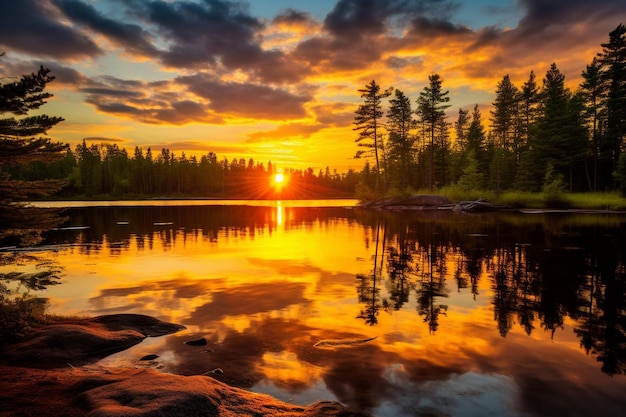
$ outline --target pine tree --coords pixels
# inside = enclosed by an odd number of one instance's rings
[[[539,101],[539,87],[536,82],[536,77],[533,70],[531,71],[528,80],[523,85],[520,92],[520,97],[522,132],[524,143],[520,145],[522,146],[530,141],[531,137],[532,126],[535,124],[537,115],[537,108]]]
[[[591,64],[587,65],[586,69],[582,73],[583,81],[580,85],[580,91],[584,99],[586,119],[591,126],[591,137],[593,160],[593,180],[590,188],[594,191],[597,191],[598,181],[598,166],[602,135],[601,123],[603,118],[604,108],[604,102],[603,98],[606,92],[606,84],[603,77],[601,65],[597,58],[594,58]]]
[[[626,26],[621,24],[609,34],[609,42],[601,44],[603,49],[599,56],[599,61],[603,68],[603,74],[608,90],[606,98],[607,123],[601,151],[606,151],[611,153],[611,159],[614,165],[618,160],[621,150],[624,145],[624,141],[626,136]]]
[[[462,152],[467,149],[467,138],[469,123],[470,123],[469,116],[469,112],[459,107],[458,117],[454,125],[455,130],[456,134],[456,140],[459,148]]]
[[[540,105],[540,116],[537,123],[538,127],[537,134],[532,144],[535,157],[542,163],[542,169],[546,169],[549,165],[554,167],[555,173],[570,177],[570,190],[573,184],[573,163],[583,159],[587,149],[587,133],[584,127],[582,101],[580,96],[573,96],[565,86],[565,77],[553,62],[543,81],[543,86],[541,94],[542,98]]]
[[[409,165],[412,160],[415,138],[411,133],[415,123],[412,117],[412,112],[410,99],[401,91],[396,89],[394,98],[390,99],[390,106],[387,115],[387,129],[389,133],[388,146],[389,144],[389,154],[392,162],[399,166],[400,174],[400,185],[402,190],[408,186],[408,177]]]
[[[52,161],[62,158],[67,148],[65,144],[52,142],[50,138],[42,137],[52,127],[65,119],[58,117],[50,117],[46,115],[26,116],[30,111],[39,109],[52,95],[44,91],[48,83],[54,80],[48,69],[41,67],[38,72],[23,76],[17,81],[0,84],[0,115],[11,114],[12,116],[0,119],[0,243],[30,244],[38,242],[42,231],[58,224],[59,220],[58,213],[26,207],[23,201],[29,198],[39,198],[47,196],[60,189],[65,181],[53,180],[29,181],[10,177],[9,168],[23,167],[35,161]]]
[[[502,183],[507,181],[504,177],[505,165],[505,161],[509,159],[509,154],[514,152],[516,162],[518,158],[519,147],[516,138],[518,132],[520,93],[517,87],[513,85],[508,74],[497,84],[496,97],[493,103],[494,108],[491,112],[492,133],[495,139],[495,147],[493,156],[491,174],[494,179],[496,191],[500,193]]]
[[[429,189],[433,190],[434,163],[435,155],[435,140],[438,134],[447,134],[447,130],[443,129],[446,116],[445,111],[450,105],[444,104],[450,101],[448,90],[444,91],[442,87],[443,80],[439,74],[433,74],[429,76],[429,85],[424,88],[417,101],[418,107],[416,112],[424,126],[430,140],[430,155],[429,178]]]
[[[381,120],[384,114],[382,110],[382,99],[388,97],[391,93],[390,89],[381,93],[381,88],[373,79],[372,82],[363,89],[358,90],[365,102],[358,107],[354,121],[355,127],[353,129],[359,132],[359,136],[355,141],[358,146],[366,148],[366,150],[361,150],[356,153],[356,158],[369,154],[374,154],[376,164],[375,168],[376,176],[376,192],[381,193],[380,155],[380,151],[382,147],[382,134],[381,132],[383,125]]]

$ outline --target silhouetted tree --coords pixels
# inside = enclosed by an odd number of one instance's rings
[[[435,158],[435,140],[438,135],[445,134],[445,130],[441,129],[446,117],[445,111],[450,105],[444,104],[450,101],[448,90],[443,90],[442,86],[443,80],[439,74],[433,74],[429,76],[429,84],[425,86],[418,99],[416,112],[422,123],[430,141],[429,189],[433,189],[434,162]]]
[[[22,168],[35,161],[53,161],[62,158],[67,148],[65,144],[52,142],[50,138],[42,137],[49,129],[65,119],[58,117],[51,117],[46,115],[26,116],[30,111],[40,109],[52,95],[44,91],[47,84],[54,80],[49,69],[41,67],[38,72],[23,76],[17,81],[0,84],[0,115],[11,114],[12,116],[0,119],[0,241],[8,239],[27,244],[37,241],[42,231],[56,225],[60,219],[53,212],[28,208],[20,202],[28,198],[48,196],[61,188],[65,181],[55,180],[45,180],[27,181],[21,178],[12,177],[8,171],[13,167]]]
[[[599,61],[603,68],[603,76],[607,84],[606,109],[607,114],[605,136],[602,142],[602,147],[601,152],[606,151],[611,153],[611,161],[613,165],[617,162],[625,140],[626,134],[626,25],[620,24],[614,30],[609,33],[609,42],[601,44],[603,49],[599,56]],[[607,182],[611,179],[607,177]]]
[[[359,147],[363,147],[367,150],[359,150],[354,157],[358,158],[365,154],[373,154],[376,162],[375,170],[376,174],[376,192],[380,193],[382,190],[380,159],[379,153],[382,146],[382,132],[383,124],[381,119],[384,115],[382,108],[382,99],[388,97],[391,93],[390,89],[381,93],[381,88],[374,80],[363,89],[358,90],[365,102],[359,106],[355,113],[354,123],[355,125],[354,130],[359,131],[359,136],[355,141]]]
[[[387,131],[389,132],[388,145],[388,151],[391,160],[395,165],[399,166],[400,186],[403,189],[408,186],[409,166],[413,158],[413,150],[415,138],[411,133],[415,123],[412,117],[412,112],[410,100],[402,91],[396,89],[394,98],[390,99],[390,106],[387,115]]]

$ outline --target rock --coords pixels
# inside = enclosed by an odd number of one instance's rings
[[[366,417],[368,415],[351,411],[336,402],[319,402],[306,407],[285,403],[267,395],[253,393],[229,386],[214,379],[203,376],[184,376],[165,374],[152,370],[132,371],[127,369],[122,373],[104,375],[84,379],[71,390],[77,395],[74,402],[87,411],[89,417],[117,417],[130,416],[137,417],[226,416],[323,417]]]
[[[101,316],[89,319],[69,321],[61,323],[49,325],[35,331],[22,341],[5,348],[3,354],[6,361],[10,363],[18,363],[34,367],[49,368],[82,365],[93,362],[111,354],[124,350],[139,343],[147,337],[154,337],[177,332],[186,327],[180,325],[164,322],[148,316],[132,314],[118,314],[107,316]]]
[[[373,201],[365,202],[361,204],[361,207],[369,208],[400,209],[434,209],[443,206],[447,206],[453,202],[444,196],[423,194],[419,194],[404,198],[389,197]]]
[[[205,338],[200,338],[202,339],[198,339],[184,342],[186,345],[195,346],[203,346],[207,345],[207,342]]]
[[[139,361],[150,361],[158,358],[159,356],[160,355],[153,354],[149,354],[140,358]]]

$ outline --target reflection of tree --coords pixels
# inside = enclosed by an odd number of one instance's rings
[[[14,337],[18,337],[28,331],[28,326],[35,320],[41,317],[45,311],[47,300],[33,296],[31,292],[44,290],[49,286],[59,283],[61,268],[54,262],[35,255],[20,252],[0,253],[0,267],[11,266],[7,272],[0,272],[0,340],[8,341]]]
[[[424,322],[428,323],[430,332],[434,333],[437,329],[439,316],[447,311],[447,305],[437,304],[437,297],[447,297],[445,281],[445,258],[446,252],[444,246],[431,243],[428,247],[422,250],[422,272],[416,288],[418,305],[417,307],[419,315],[424,316]]]
[[[574,331],[580,338],[580,343],[587,353],[595,355],[602,364],[602,371],[610,375],[626,373],[626,305],[625,301],[626,287],[626,266],[615,257],[616,249],[613,243],[602,244],[598,245],[594,237],[593,246],[598,246],[594,256],[586,262],[589,272],[586,282],[580,288],[581,298],[578,324]]]
[[[357,274],[358,287],[357,288],[359,302],[365,305],[357,317],[364,319],[367,324],[374,325],[378,323],[378,316],[381,305],[380,300],[380,290],[382,269],[385,246],[385,225],[378,222],[376,226],[375,239],[375,246],[373,258],[373,268],[369,275],[361,274]],[[381,245],[381,228],[383,233],[382,240],[382,249],[380,249],[380,266],[378,262],[379,248]]]
[[[414,288],[414,284],[411,280],[411,275],[415,269],[412,264],[413,260],[413,253],[415,250],[415,241],[411,242],[408,237],[408,224],[398,234],[396,238],[396,246],[391,246],[388,248],[387,267],[388,278],[387,285],[390,302],[386,300],[383,301],[386,310],[400,310],[405,303],[408,302],[411,289]]]
[[[500,248],[496,250],[495,269],[493,276],[493,284],[494,298],[493,302],[494,308],[494,318],[497,323],[499,333],[502,337],[506,337],[513,324],[513,318],[517,310],[518,294],[518,288],[516,280],[510,270],[511,269],[514,257],[512,258],[509,251]]]

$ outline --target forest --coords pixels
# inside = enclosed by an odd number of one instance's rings
[[[55,198],[225,197],[232,198],[301,198],[378,196],[454,187],[463,190],[489,190],[499,193],[509,190],[539,192],[554,188],[563,192],[626,191],[626,26],[621,24],[609,33],[608,40],[582,72],[582,81],[574,92],[566,86],[565,76],[554,62],[540,81],[533,70],[521,86],[516,86],[506,74],[498,83],[489,115],[483,115],[477,103],[472,109],[459,108],[456,119],[449,117],[450,98],[441,75],[433,73],[414,103],[399,89],[381,87],[374,80],[358,91],[362,100],[355,112],[352,140],[356,141],[356,158],[365,158],[362,170],[342,173],[328,167],[324,170],[282,170],[290,186],[273,183],[276,167],[248,158],[220,159],[213,151],[201,156],[177,154],[165,148],[158,151],[136,147],[130,151],[114,144],[82,143],[71,149],[69,145],[32,137],[43,133],[64,119],[60,117],[32,116],[15,119],[41,106],[52,95],[44,92],[46,85],[55,79],[45,68],[20,80],[0,85],[0,112],[14,115],[0,121],[0,184],[8,198],[16,200],[51,196]]]
[[[483,115],[477,104],[471,109],[458,109],[458,116],[453,123],[449,122],[446,111],[450,106],[449,92],[443,88],[443,78],[438,74],[432,74],[416,101],[416,108],[412,108],[411,100],[399,89],[384,89],[374,81],[359,91],[363,100],[356,113],[355,128],[359,133],[357,157],[365,156],[376,161],[372,167],[367,162],[360,179],[371,190],[380,193],[409,188],[434,190],[450,185],[465,190],[491,190],[497,193],[507,190],[539,192],[549,188],[578,192],[620,190],[626,192],[626,157],[624,153],[626,124],[626,26],[620,24],[581,74],[583,80],[574,92],[566,86],[565,76],[553,62],[540,83],[532,70],[523,85],[515,86],[507,74],[499,81],[489,115]],[[383,110],[383,100],[391,96],[387,110]]]

